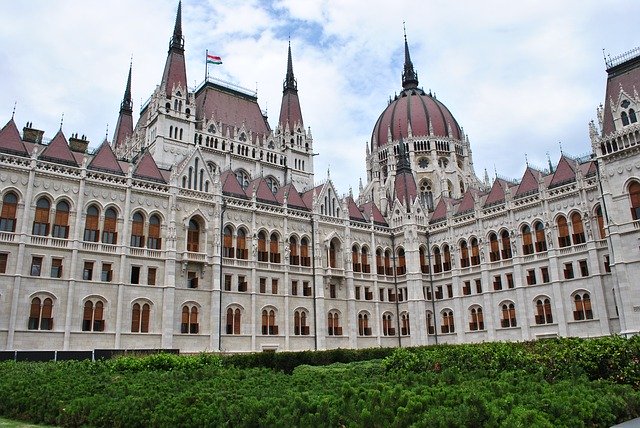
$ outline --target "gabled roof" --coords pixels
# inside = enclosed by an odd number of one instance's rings
[[[279,203],[275,196],[269,187],[264,177],[259,177],[250,182],[245,192],[248,197],[252,197],[252,196],[255,191],[257,201],[278,205]]]
[[[535,193],[538,191],[538,181],[540,177],[541,173],[538,171],[530,167],[527,167],[522,178],[517,190],[514,196],[517,197],[523,195]]]
[[[456,213],[460,214],[474,210],[475,204],[474,196],[470,188],[464,194],[462,199],[458,205]]]
[[[313,207],[313,199],[314,193],[316,194],[320,194],[325,185],[326,184],[321,184],[307,191],[302,194],[302,198],[306,206],[311,210]]]
[[[13,118],[0,130],[0,151],[21,156],[28,156],[29,154],[22,140],[19,132]]]
[[[640,80],[640,55],[636,54],[631,51],[618,57],[625,59],[621,62],[612,62],[609,60],[607,71],[608,76],[605,97],[605,105],[603,117],[602,134],[605,136],[615,131],[615,125],[610,102],[616,103],[620,102],[620,92],[623,91],[631,97],[634,92],[639,89],[638,84]]]
[[[430,219],[431,224],[432,223],[441,220],[446,219],[447,211],[447,198],[443,197],[441,197]]]
[[[346,198],[346,199],[349,216],[350,220],[365,222],[368,220],[363,216],[363,215],[360,209],[356,204],[355,202],[351,196],[350,196]]]
[[[61,163],[78,167],[76,159],[70,149],[67,141],[61,129],[59,130],[52,140],[40,154],[39,159],[52,162]]]
[[[305,204],[300,194],[292,183],[291,183],[279,188],[275,196],[280,204],[284,204],[284,200],[286,196],[287,202],[287,206],[293,208],[308,211],[309,209]]]
[[[111,148],[110,144],[105,140],[99,148],[91,161],[87,167],[89,169],[114,173],[121,175],[125,175],[124,174],[116,157]]]
[[[407,207],[411,206],[415,200],[417,196],[417,186],[413,174],[409,171],[403,171],[398,174],[395,178],[394,184],[394,188],[395,198]]]
[[[500,202],[504,202],[505,198],[505,189],[508,184],[504,179],[496,178],[491,189],[484,202],[484,206],[487,206],[500,203]]]
[[[225,170],[221,175],[220,179],[222,184],[222,188],[223,194],[231,196],[238,197],[245,199],[248,199],[248,197],[244,190],[238,181],[235,174],[232,170]]]
[[[368,202],[360,206],[361,211],[370,221],[373,217],[373,223],[384,226],[388,226],[388,224],[380,211],[376,205],[372,202]]]
[[[133,172],[133,177],[138,178],[145,179],[160,182],[166,184],[166,181],[150,153],[147,151],[142,155],[138,161],[136,166]]]
[[[548,186],[550,188],[574,181],[575,179],[575,174],[576,162],[562,155],[557,165],[556,169],[550,182]]]
[[[590,161],[579,165],[581,171],[584,178],[585,177],[595,175],[597,171],[596,169],[596,165],[595,161]]]

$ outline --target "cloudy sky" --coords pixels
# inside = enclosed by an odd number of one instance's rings
[[[531,166],[547,166],[547,152],[555,164],[560,155],[560,142],[564,153],[577,156],[590,152],[587,123],[594,118],[597,105],[604,102],[605,68],[602,49],[612,57],[639,46],[637,19],[640,14],[640,2],[616,0],[511,1],[383,0],[276,0],[272,1],[184,0],[183,19],[189,86],[203,81],[205,50],[222,57],[224,64],[212,69],[212,75],[254,90],[257,86],[260,106],[267,110],[272,128],[277,120],[286,65],[287,42],[290,37],[305,126],[310,126],[314,138],[316,182],[326,179],[328,167],[339,192],[357,191],[358,179],[365,176],[365,144],[370,141],[372,128],[392,95],[400,90],[403,55],[403,20],[406,26],[412,58],[422,87],[447,105],[471,140],[476,172],[482,178],[485,169],[504,177],[521,178],[527,157]],[[17,1],[1,0],[3,13],[0,18],[0,123],[8,121],[17,102],[15,118],[19,128],[29,121],[52,138],[64,114],[64,134],[86,134],[95,148],[104,138],[108,126],[111,140],[130,62],[133,56],[134,118],[161,78],[178,0],[33,0]]]

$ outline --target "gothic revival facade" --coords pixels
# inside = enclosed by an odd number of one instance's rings
[[[542,337],[635,334],[640,328],[640,293],[633,279],[639,277],[640,199],[640,126],[636,118],[640,107],[640,50],[633,51],[607,63],[606,99],[590,129],[593,156],[581,160],[564,155],[544,172],[528,166],[519,182],[476,178],[469,140],[446,105],[420,88],[406,41],[401,93],[387,105],[375,124],[366,158],[367,182],[356,196],[339,197],[331,181],[314,184],[312,133],[304,125],[289,46],[280,116],[273,130],[253,93],[209,78],[195,90],[188,89],[180,4],[161,83],[143,106],[134,126],[130,71],[114,137],[89,154],[84,136],[66,137],[60,129],[48,143],[30,122],[20,131],[12,118],[0,131],[0,350],[62,350],[170,348],[185,352],[214,351],[230,352],[402,346],[499,340],[529,340]]]

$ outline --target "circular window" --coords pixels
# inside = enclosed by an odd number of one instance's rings
[[[429,162],[427,158],[420,158],[418,162],[420,168],[427,168],[429,164]]]

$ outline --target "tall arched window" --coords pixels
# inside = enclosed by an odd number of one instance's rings
[[[241,334],[241,310],[238,308],[231,308],[231,307],[227,309],[226,330],[226,334],[232,334],[237,335]]]
[[[623,126],[629,125],[629,118],[626,112],[622,112],[621,114],[621,118]]]
[[[483,312],[481,307],[475,307],[470,309],[470,318],[469,329],[472,331],[484,330]]]
[[[47,236],[49,232],[49,226],[50,204],[49,200],[43,197],[42,197],[36,202],[36,207],[33,225],[32,234],[42,236]]]
[[[382,327],[383,335],[386,336],[393,336],[396,334],[395,329],[393,326],[393,319],[392,314],[387,312],[382,315]]]
[[[470,266],[470,261],[469,250],[468,245],[466,240],[464,240],[460,242],[460,255],[461,253],[460,262],[460,266],[464,268]]]
[[[361,272],[361,265],[359,262],[359,249],[357,245],[353,245],[352,248],[352,261],[353,271],[356,272]]]
[[[433,313],[430,311],[426,311],[426,315],[427,333],[428,335],[432,335],[435,334],[435,329]]]
[[[396,272],[397,275],[405,275],[406,273],[406,263],[405,252],[403,248],[399,248],[397,251],[398,258],[398,262]]]
[[[86,300],[84,307],[83,316],[82,331],[90,331],[99,332],[104,331],[105,326],[104,323],[104,315],[103,317],[104,306],[103,302],[99,300],[94,303],[92,300]]]
[[[85,227],[83,236],[83,240],[91,242],[97,242],[99,237],[99,211],[96,205],[90,205],[87,209],[85,221]]]
[[[3,197],[2,204],[2,208],[0,212],[0,231],[9,232],[15,232],[16,223],[16,219],[17,203],[18,199],[15,193],[11,192],[7,192]]]
[[[337,268],[336,257],[336,245],[333,240],[332,240],[329,245],[329,254],[328,263],[329,267],[333,268]]]
[[[406,336],[410,335],[410,321],[409,314],[408,312],[404,312],[400,314],[401,328],[401,335]]]
[[[632,218],[635,220],[640,220],[640,183],[634,180],[629,186],[629,192]]]
[[[294,313],[294,335],[308,335],[310,334],[309,330],[309,326],[307,324],[307,312],[304,310],[295,310]]]
[[[298,249],[298,242],[296,237],[295,236],[291,236],[289,240],[289,261],[290,265],[299,265],[300,263],[300,259]]]
[[[589,293],[585,292],[586,293],[576,293],[574,296],[575,309],[573,313],[574,320],[586,320],[593,319],[593,313],[591,305]]]
[[[331,311],[328,315],[328,335],[337,336],[342,335],[342,328],[340,325],[339,315],[336,311]]]
[[[228,225],[223,228],[223,257],[233,258],[235,254],[235,250],[233,246],[233,232],[231,227]]]
[[[139,212],[135,212],[132,218],[131,231],[131,247],[143,247],[145,243],[144,228],[144,216]]]
[[[492,262],[500,260],[499,243],[497,236],[494,232],[489,235],[490,251],[490,261]]]
[[[301,265],[309,267],[311,265],[309,253],[309,243],[308,239],[305,237],[301,239],[300,249]]]
[[[442,256],[439,248],[438,247],[434,247],[433,251],[434,257],[434,267],[433,269],[434,273],[438,273],[442,272]]]
[[[361,336],[369,336],[372,334],[372,330],[369,326],[369,317],[367,313],[363,312],[361,312],[358,316],[358,334]]]
[[[53,300],[47,297],[42,300],[38,297],[34,297],[31,302],[30,313],[28,324],[28,330],[52,330],[53,326],[52,307],[53,309]]]
[[[266,234],[263,230],[258,233],[258,261],[263,262],[268,262],[269,258],[267,249],[266,238]]]
[[[246,240],[246,232],[244,228],[238,228],[237,232],[236,241],[236,246],[237,258],[243,260],[248,260],[248,252]]]
[[[60,201],[56,204],[56,208],[52,232],[52,236],[56,238],[60,238],[64,239],[68,238],[69,226],[68,227],[69,217],[69,206],[68,202],[64,201]]]
[[[441,332],[446,334],[447,333],[454,333],[455,329],[453,313],[451,310],[444,310],[442,313],[442,319]]]
[[[376,251],[376,271],[378,275],[384,275],[385,273],[385,269],[383,256],[382,249],[378,248]]]
[[[583,225],[582,218],[580,214],[575,211],[571,216],[571,220],[573,229],[573,233],[572,237],[574,245],[580,244],[586,242]]]
[[[243,189],[247,188],[249,184],[249,176],[247,172],[243,170],[239,169],[240,170],[237,170],[235,174],[238,181]]]
[[[516,327],[517,325],[515,307],[514,303],[510,302],[508,303],[504,303],[501,308],[501,327],[505,328],[512,327]]]
[[[502,249],[502,259],[510,259],[512,256],[512,252],[510,238],[509,233],[507,230],[503,230],[501,233]]]
[[[563,216],[559,216],[557,220],[558,234],[558,241],[560,247],[566,247],[571,245],[571,237],[570,239],[568,224],[566,218]]]
[[[448,244],[444,244],[443,247],[443,271],[450,271],[452,267],[450,247],[449,248]]]
[[[281,261],[281,257],[279,251],[279,245],[278,236],[276,233],[272,233],[270,237],[269,254],[271,264],[272,263],[280,263]]]
[[[601,206],[599,204],[596,209],[596,217],[598,229],[599,237],[599,239],[604,239],[606,238],[606,234],[604,226],[604,220]]]
[[[198,223],[195,219],[191,219],[189,222],[187,234],[187,251],[194,252],[199,252],[200,229],[200,225]]]
[[[431,183],[429,180],[424,179],[420,184],[420,198],[425,208],[429,211],[433,211],[434,207],[433,195],[433,191]]]
[[[629,109],[629,119],[630,123],[636,123],[637,121],[637,116],[635,111],[633,110],[635,109]]]
[[[275,311],[272,309],[268,310],[266,309],[262,311],[262,335],[278,335],[278,327],[276,324],[276,318]]]
[[[360,259],[362,267],[362,272],[366,273],[370,273],[371,271],[368,256],[368,251],[367,247],[363,246],[361,250],[361,255]]]
[[[147,303],[139,304],[141,303],[134,303],[132,307],[132,315],[131,332],[139,333],[148,333],[149,331],[150,309],[150,305]]]
[[[541,298],[536,300],[536,308],[535,323],[539,325],[540,324],[546,324],[553,323],[553,319],[551,306],[549,298]]]
[[[534,252],[533,239],[531,231],[529,225],[523,225],[521,229],[523,243],[522,248],[524,256],[525,255],[533,254]]]
[[[149,226],[147,244],[148,249],[154,249],[158,250],[161,249],[160,224],[161,225],[160,219],[158,215],[154,214],[149,219]]]
[[[471,245],[471,252],[472,254],[471,259],[471,263],[474,267],[475,266],[480,264],[480,256],[478,240],[475,238],[470,239]]]
[[[199,332],[198,313],[198,308],[194,305],[192,306],[188,305],[184,305],[182,308],[181,329],[181,333],[186,334],[196,334]]]
[[[102,236],[102,242],[107,244],[111,244],[113,245],[117,244],[117,211],[113,208],[108,208],[105,212],[104,226]]]
[[[535,246],[536,252],[542,252],[547,251],[547,246],[545,232],[543,223],[539,221],[534,224],[536,243],[535,241]]]

